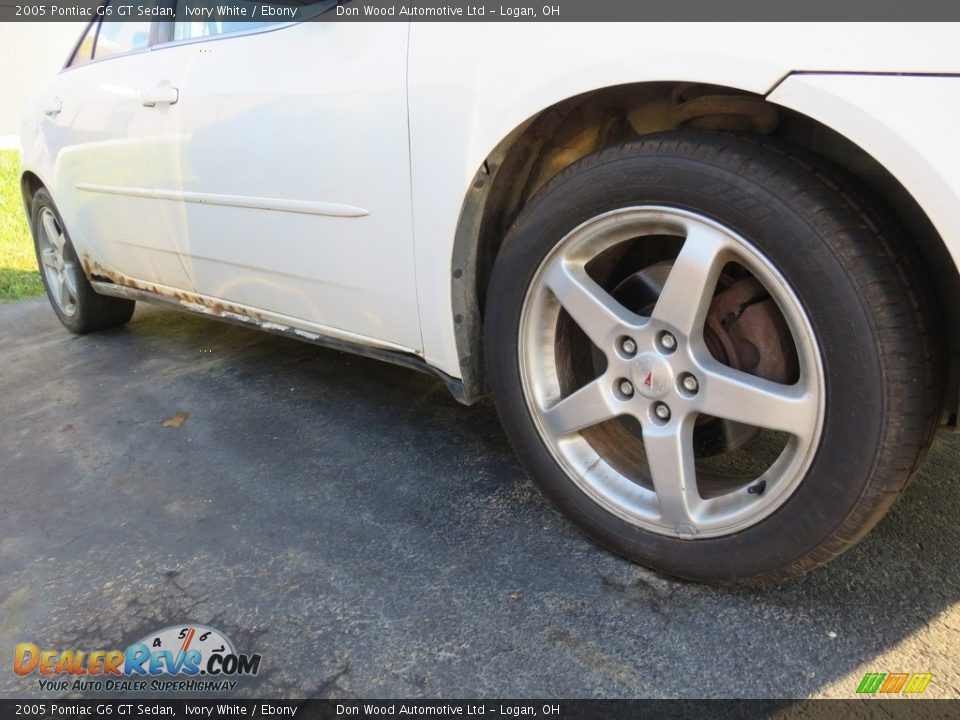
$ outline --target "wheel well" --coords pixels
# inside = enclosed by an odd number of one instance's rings
[[[21,178],[21,190],[25,208],[29,214],[33,198],[36,192],[44,186],[39,177],[30,171],[25,171]]]
[[[486,289],[501,243],[528,198],[555,175],[589,153],[654,132],[679,129],[698,129],[773,136],[825,159],[856,178],[889,208],[906,230],[918,256],[922,270],[934,285],[937,316],[950,348],[950,381],[943,421],[956,426],[960,380],[960,334],[944,321],[942,309],[960,305],[960,276],[940,235],[909,192],[880,164],[851,141],[813,119],[767,101],[761,96],[725,87],[690,83],[660,82],[609,87],[567,99],[540,112],[511,133],[488,156],[476,174],[461,211],[452,261],[452,295],[456,337],[467,400],[484,395],[486,385],[482,351],[482,328]]]

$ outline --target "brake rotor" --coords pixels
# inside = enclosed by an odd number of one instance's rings
[[[798,379],[798,362],[790,331],[782,314],[761,284],[753,276],[737,281],[714,296],[707,314],[704,339],[713,357],[732,368],[779,383],[792,384]]]

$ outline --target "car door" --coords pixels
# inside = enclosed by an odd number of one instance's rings
[[[182,255],[200,294],[245,308],[250,315],[349,340],[416,352],[421,346],[415,287],[405,81],[407,25],[394,23],[377,24],[313,22],[256,27],[246,23],[177,23],[171,44],[155,47],[155,54],[181,57],[171,63],[190,67],[179,92],[177,146],[158,170],[156,184]]]
[[[170,82],[171,74],[148,49],[157,35],[157,26],[150,22],[134,21],[94,22],[87,30],[69,65],[44,92],[44,117],[37,131],[45,134],[54,170],[53,193],[69,232],[88,272],[124,282],[134,281],[189,290],[193,286],[175,249],[168,223],[153,196],[153,181],[145,148],[168,135],[170,124],[174,122],[176,93]]]

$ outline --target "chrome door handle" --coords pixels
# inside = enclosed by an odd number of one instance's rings
[[[55,98],[47,104],[44,108],[44,112],[46,116],[52,117],[58,115],[62,110],[62,100],[59,98]]]
[[[148,107],[154,107],[158,105],[171,105],[177,103],[179,97],[179,93],[178,89],[168,85],[163,85],[147,90],[140,91],[140,99],[143,106]]]

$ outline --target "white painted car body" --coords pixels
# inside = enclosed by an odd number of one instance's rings
[[[305,22],[197,41],[169,42],[65,70],[38,92],[22,124],[23,168],[50,189],[88,272],[174,298],[191,307],[417,357],[456,381],[464,372],[450,277],[465,201],[485,161],[526,121],[569,97],[612,86],[661,81],[703,83],[753,93],[829,126],[865,151],[903,185],[933,224],[955,264],[960,264],[960,148],[953,126],[960,102],[960,65],[956,27],[948,24],[753,24],[395,23]]]

